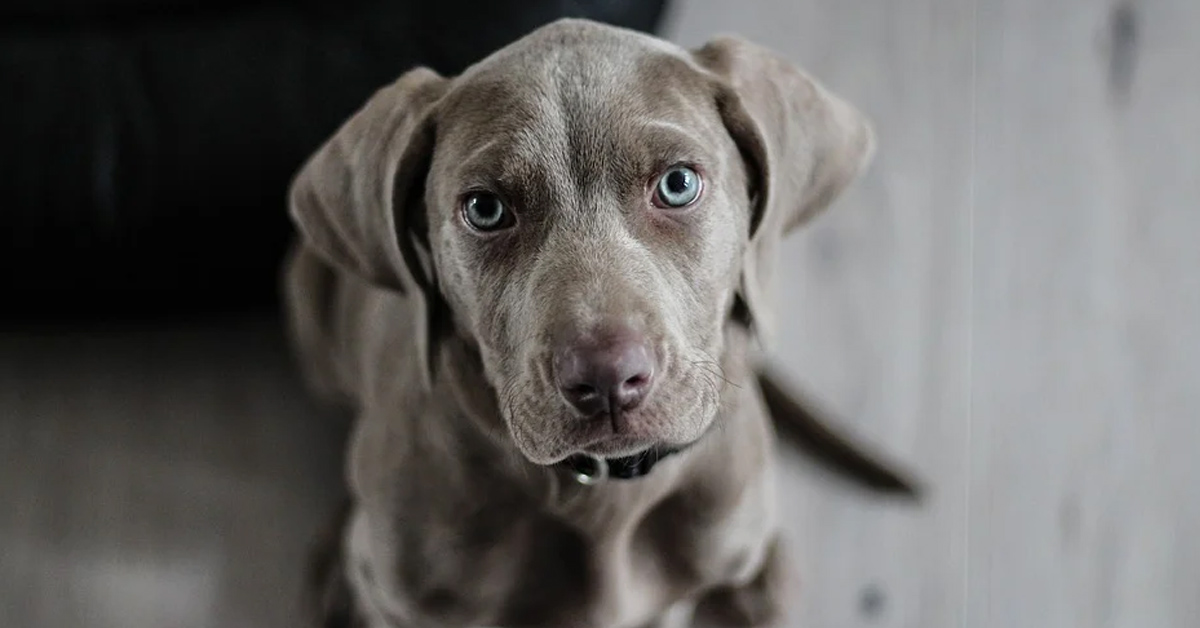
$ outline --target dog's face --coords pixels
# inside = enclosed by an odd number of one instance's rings
[[[722,380],[717,361],[749,230],[750,205],[744,165],[701,75],[683,60],[665,53],[583,45],[588,39],[566,38],[555,47],[526,46],[488,60],[467,74],[445,95],[435,116],[436,140],[425,197],[430,242],[439,284],[462,328],[477,341],[488,379],[497,392],[502,415],[522,452],[535,462],[549,463],[581,450],[604,456],[629,454],[652,445],[683,445],[699,437],[715,416]]]
[[[736,308],[746,311],[742,323],[757,319],[774,239],[836,196],[869,154],[870,136],[862,118],[792,68],[741,41],[722,40],[692,54],[645,35],[567,19],[539,30],[451,80],[418,70],[378,94],[304,169],[293,188],[293,213],[312,246],[332,260],[380,283],[447,305],[457,331],[477,347],[501,414],[516,445],[533,463],[550,464],[579,451],[602,456],[627,455],[652,446],[681,447],[702,436],[713,421],[720,403],[724,330]]]

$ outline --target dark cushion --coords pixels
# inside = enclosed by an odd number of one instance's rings
[[[0,10],[0,180],[0,315],[5,319],[79,319],[153,317],[273,306],[280,260],[291,233],[284,202],[288,181],[305,157],[375,90],[417,64],[451,74],[538,26],[563,16],[587,17],[646,31],[656,30],[665,2],[636,0],[448,0],[413,2],[394,0],[329,1],[145,0],[21,0]]]

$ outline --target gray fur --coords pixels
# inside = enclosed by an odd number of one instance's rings
[[[618,628],[687,625],[694,608],[727,624],[768,625],[779,617],[787,565],[776,530],[773,478],[773,429],[755,378],[754,341],[769,338],[770,282],[778,240],[831,203],[871,158],[873,137],[863,116],[772,52],[735,38],[720,38],[693,52],[633,31],[564,19],[538,30],[451,79],[417,69],[377,93],[299,172],[291,190],[291,213],[302,237],[288,264],[286,291],[294,342],[314,389],[353,406],[358,414],[346,471],[353,503],[343,530],[339,568],[359,621],[372,628],[522,626]],[[549,373],[552,346],[614,320],[648,337],[660,368],[651,393],[630,417],[629,429],[614,437],[608,423],[572,418]],[[661,445],[692,445],[639,480],[579,487],[554,463],[582,449],[611,457]],[[649,204],[654,178],[677,161],[696,165],[704,180],[704,195],[692,210],[672,214]],[[495,191],[518,213],[516,228],[482,235],[465,226],[459,209],[463,193],[480,187]]]

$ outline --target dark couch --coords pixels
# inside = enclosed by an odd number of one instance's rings
[[[666,0],[95,0],[8,0],[0,8],[0,237],[0,320],[61,321],[164,318],[274,307],[279,263],[291,233],[283,201],[289,179],[304,158],[376,89],[418,63],[450,75],[539,25],[564,16],[586,17],[647,31],[657,29]]]

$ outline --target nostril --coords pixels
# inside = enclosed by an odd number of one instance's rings
[[[598,390],[594,386],[584,383],[580,383],[566,387],[566,392],[570,395],[576,397],[585,397],[598,394]]]
[[[623,384],[626,388],[635,389],[639,389],[645,387],[649,382],[649,375],[644,373],[639,373],[625,380]]]
[[[612,390],[614,404],[624,410],[629,410],[639,405],[646,394],[651,380],[651,372],[643,371],[627,378]]]

